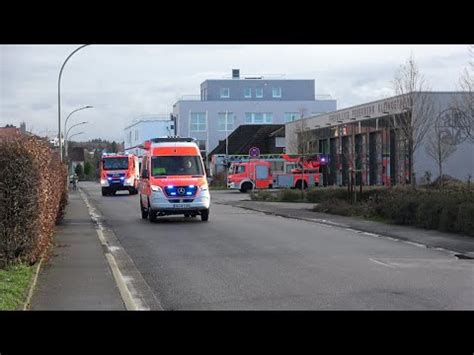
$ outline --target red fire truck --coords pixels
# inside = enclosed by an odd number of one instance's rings
[[[261,159],[254,159],[244,162],[235,162],[230,165],[227,181],[227,187],[230,189],[237,189],[243,192],[254,189],[283,188],[306,188],[319,185],[321,172],[319,170],[321,165],[327,164],[327,158],[323,156],[316,156],[305,158],[303,162],[301,157],[291,157],[286,154],[281,155],[285,162],[295,164],[296,168],[291,169],[289,173],[272,173],[271,168],[271,163]]]
[[[129,191],[130,195],[138,193],[139,169],[138,157],[132,154],[118,153],[103,153],[100,165],[100,175],[102,191],[102,196],[106,196],[115,195],[116,191],[124,190]]]

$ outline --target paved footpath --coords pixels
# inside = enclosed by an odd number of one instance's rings
[[[55,243],[50,260],[43,263],[31,303],[31,310],[126,310],[105,255],[95,228],[90,216],[86,205],[78,191],[69,192],[69,200],[64,221],[56,228]]]

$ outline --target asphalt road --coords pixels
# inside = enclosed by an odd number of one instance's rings
[[[249,198],[237,192],[225,191],[211,191],[212,206],[209,222],[201,222],[199,217],[186,219],[180,216],[160,217],[158,223],[153,224],[140,218],[138,196],[129,196],[126,191],[115,196],[101,197],[99,184],[81,182],[81,186],[90,196],[90,200],[106,219],[106,224],[113,229],[120,242],[165,310],[227,310],[411,310],[474,309],[474,261],[458,259],[445,251],[423,248],[392,240],[372,237],[342,228],[268,215],[217,203],[231,199]]]

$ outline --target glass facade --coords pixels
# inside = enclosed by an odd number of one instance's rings
[[[276,87],[272,88],[272,97],[275,98],[281,98],[282,96],[282,92],[281,87]]]
[[[228,88],[221,88],[220,91],[220,97],[223,98],[229,98],[230,96],[230,89]]]
[[[206,130],[206,113],[202,112],[193,112],[191,113],[190,122],[190,131],[193,132],[205,132]]]
[[[309,154],[327,154],[329,158],[329,164],[322,169],[324,185],[348,185],[350,177],[350,171],[354,170],[355,183],[366,185],[388,185],[403,184],[409,182],[409,162],[406,142],[401,139],[401,135],[393,125],[390,117],[383,117],[364,120],[311,130],[310,135],[298,136],[298,146],[302,143],[300,139],[304,139]]]
[[[271,113],[251,112],[247,112],[249,113],[245,113],[245,123],[250,124],[257,124],[272,123],[273,121],[273,114]]]
[[[221,131],[232,131],[234,128],[234,114],[231,112],[227,112],[227,117],[226,119],[226,114],[225,112],[223,113],[219,113],[218,116],[218,130]],[[227,128],[226,125],[226,120],[227,122]]]

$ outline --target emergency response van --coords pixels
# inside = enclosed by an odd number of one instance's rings
[[[124,190],[129,191],[130,195],[139,193],[138,192],[139,170],[138,157],[132,154],[112,153],[104,153],[100,162],[100,175],[102,191],[102,196],[114,195],[117,191]]]
[[[187,217],[194,217],[200,215],[202,221],[208,221],[210,209],[210,196],[206,172],[198,145],[193,138],[169,137],[167,138],[156,138],[145,142],[143,146],[146,152],[142,158],[139,188],[141,214],[143,219],[147,218],[152,222],[156,221],[158,216],[175,215],[183,215]]]

